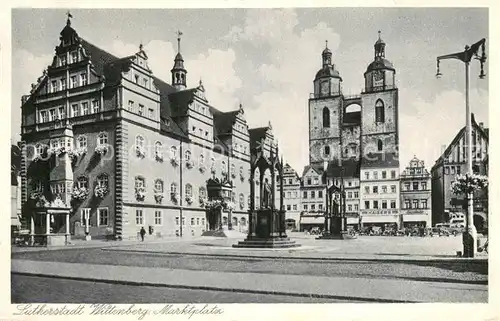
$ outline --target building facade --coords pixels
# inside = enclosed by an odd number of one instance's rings
[[[466,138],[465,127],[460,130],[435,163],[431,170],[432,190],[432,223],[438,223],[447,222],[454,217],[462,217],[466,212],[465,204],[463,196],[454,195],[451,190],[451,183],[455,180],[456,176],[467,172]],[[484,127],[483,123],[477,123],[472,114],[472,138],[473,172],[477,174],[488,175],[488,159],[489,137],[489,129]],[[477,229],[480,231],[487,226],[488,218],[488,188],[474,194],[474,223]]]
[[[421,226],[428,227],[432,227],[432,216],[431,175],[425,167],[424,162],[414,157],[400,176],[400,188],[401,202],[400,200],[403,225],[405,227]]]
[[[292,230],[298,230],[300,221],[300,214],[302,210],[301,193],[301,179],[297,173],[289,164],[285,164],[284,169],[284,173],[283,177],[284,185],[283,192],[284,190],[284,201],[286,212],[286,219],[287,229]]]
[[[314,227],[322,227],[324,223],[324,216],[326,204],[326,183],[324,180],[324,171],[322,167],[324,165],[314,164],[305,167],[302,176],[302,183],[300,189],[302,209],[300,216],[300,231],[304,231],[309,230]]]
[[[223,223],[226,227],[230,216],[233,229],[246,230],[250,192],[249,177],[251,150],[257,143],[268,153],[276,146],[271,126],[249,129],[242,106],[231,112],[222,112],[210,105],[202,83],[188,89],[187,72],[180,49],[174,59],[170,84],[154,76],[148,64],[148,56],[142,45],[136,53],[126,57],[118,58],[93,45],[78,35],[68,18],[51,64],[33,86],[30,94],[22,97],[22,146],[21,177],[23,214],[31,217],[35,226],[56,233],[68,231],[74,236],[82,236],[88,232],[93,237],[135,238],[142,226],[149,232],[147,237],[184,236],[197,236],[208,228],[205,206],[207,199],[207,181],[211,178],[228,178],[232,185],[232,216],[224,212]],[[72,209],[67,221],[48,216],[46,221],[33,214],[33,200],[59,200]]]
[[[347,193],[346,210],[349,225],[371,225],[400,224],[399,187],[399,171],[398,150],[399,140],[398,117],[398,91],[395,78],[396,70],[390,61],[385,58],[385,42],[380,38],[380,34],[374,46],[374,59],[368,66],[364,75],[365,87],[359,95],[344,95],[342,91],[342,79],[332,59],[332,53],[327,47],[322,53],[322,67],[317,73],[314,80],[314,91],[309,98],[309,159],[310,165],[305,168],[316,166],[321,173],[324,161],[328,162],[326,177],[329,185],[341,180]],[[303,199],[303,207],[308,202]]]

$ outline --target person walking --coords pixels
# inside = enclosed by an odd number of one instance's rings
[[[145,227],[141,227],[140,234],[142,243],[144,240],[144,239],[146,232],[144,228]]]

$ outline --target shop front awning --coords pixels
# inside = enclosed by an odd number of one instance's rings
[[[300,224],[324,224],[325,220],[324,216],[320,216],[316,217],[312,216],[309,216],[305,217],[301,217],[300,222]]]

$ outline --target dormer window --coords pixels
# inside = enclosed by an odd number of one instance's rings
[[[76,88],[78,85],[78,81],[77,76],[71,76],[71,88]]]
[[[51,81],[51,92],[55,92],[58,91],[58,87],[57,82],[58,81],[55,80]]]
[[[67,64],[66,54],[65,54],[61,56],[60,57],[60,66],[63,66]]]
[[[81,86],[84,86],[88,84],[88,82],[87,75],[84,73],[83,72],[80,76],[80,80]]]
[[[66,78],[62,78],[60,81],[61,86],[61,90],[66,90],[67,81]]]
[[[139,84],[139,75],[136,74],[135,77],[135,83],[138,84]]]
[[[147,88],[148,88],[148,81],[145,77],[143,80],[143,86]]]
[[[78,52],[76,51],[72,52],[71,53],[71,63],[75,63],[78,62]]]

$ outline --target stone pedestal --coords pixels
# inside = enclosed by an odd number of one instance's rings
[[[86,241],[90,241],[92,238],[90,234],[89,235],[85,235],[85,239]]]
[[[287,237],[284,222],[281,216],[284,215],[284,211],[280,211],[269,209],[257,210],[256,214],[255,231],[251,225],[250,228],[249,233],[246,239],[233,245],[234,248],[286,248],[299,247],[300,245],[291,240]]]

